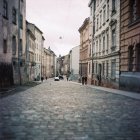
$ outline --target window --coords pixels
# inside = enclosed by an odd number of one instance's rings
[[[97,28],[96,28],[98,31],[99,24],[99,20],[97,16]]]
[[[90,73],[90,62],[89,64],[89,75]]]
[[[12,38],[12,54],[15,55],[16,55],[16,37],[14,35]]]
[[[114,79],[115,79],[116,75],[116,61],[114,60],[112,60],[111,65],[111,78]]]
[[[22,39],[20,39],[20,40],[19,53],[21,57],[22,55],[22,50],[23,52],[22,47]]]
[[[7,53],[7,40],[4,39],[3,42],[3,53]]]
[[[102,10],[100,13],[100,28],[102,24]]]
[[[103,14],[103,25],[105,23],[106,19],[106,7],[104,7]]]
[[[98,64],[96,62],[96,75],[98,71]]]
[[[17,20],[16,15],[17,17],[16,9],[14,7],[12,10],[12,21],[15,25],[17,22]]]
[[[109,18],[109,2],[107,5],[107,21]]]
[[[138,0],[132,0],[134,1],[131,0],[130,3],[130,22],[137,21],[135,20],[140,19],[140,10],[139,9],[140,5],[140,1]]]
[[[102,75],[104,76],[105,67],[105,63],[103,61],[102,66]]]
[[[134,60],[133,56],[134,52],[133,48],[135,48],[133,46],[129,46],[128,51],[128,61],[129,59],[128,64],[129,62],[128,66],[128,70],[131,71],[133,70],[133,60]]]
[[[107,42],[107,51],[108,53],[109,43],[109,36],[108,31],[106,36]]]
[[[92,73],[94,73],[94,63],[92,63]]]
[[[116,29],[113,29],[112,32],[112,51],[115,51],[116,45]]]
[[[101,36],[99,39],[99,52],[101,52]]]
[[[136,47],[136,69],[139,73],[140,71],[140,44],[137,44]]]
[[[98,41],[96,41],[96,54],[98,51]]]
[[[106,63],[106,77],[108,77],[109,73],[108,75],[109,64],[107,60]]]
[[[115,12],[116,10],[116,0],[112,0],[112,12]]]
[[[20,25],[21,30],[23,27],[23,17],[24,16],[20,15],[20,24],[19,22]]]
[[[6,0],[3,0],[3,16],[4,18],[8,18],[8,4]]]
[[[90,57],[92,53],[91,50],[91,46],[90,44],[89,53],[89,57]]]
[[[103,51],[105,51],[105,36],[103,36]]]

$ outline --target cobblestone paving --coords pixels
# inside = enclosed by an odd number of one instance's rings
[[[56,82],[51,80],[42,84],[27,90],[0,99],[0,140],[140,140],[140,101],[136,100],[123,96],[105,92],[69,82],[63,81]]]

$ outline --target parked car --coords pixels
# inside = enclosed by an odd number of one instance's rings
[[[59,79],[62,80],[65,78],[61,75],[59,75]]]
[[[59,77],[54,77],[54,81],[59,81]]]

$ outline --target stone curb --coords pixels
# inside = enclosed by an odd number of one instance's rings
[[[136,99],[140,100],[140,93],[126,91],[114,89],[102,87],[91,85],[85,85],[91,88],[100,90],[112,93],[121,95],[133,98],[134,99]],[[81,85],[81,83],[77,83],[72,81],[70,82],[76,84]]]

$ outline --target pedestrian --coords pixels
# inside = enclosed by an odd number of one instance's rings
[[[46,75],[46,81],[48,79]]]
[[[66,77],[68,82],[68,80],[69,76],[67,75]]]
[[[84,75],[83,77],[82,75],[82,85],[84,85],[85,79]]]
[[[85,84],[87,84],[87,76],[85,76],[85,78],[84,81],[85,79]]]
[[[44,79],[42,76],[41,79],[42,83]]]

